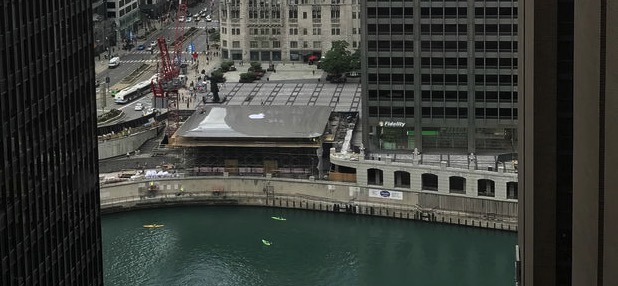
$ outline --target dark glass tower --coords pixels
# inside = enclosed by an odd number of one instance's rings
[[[423,0],[412,1],[404,0],[383,1],[379,0],[362,1],[362,44],[366,55],[362,57],[363,111],[363,143],[370,151],[401,152],[410,152],[416,148],[425,152],[449,152],[453,150],[468,152],[515,152],[517,144],[517,115],[518,89],[517,58],[518,0],[439,1]]]
[[[91,1],[66,0],[62,1],[29,1],[5,0],[0,2],[0,285],[103,285],[99,206],[98,166],[96,132],[96,108],[95,99]]]

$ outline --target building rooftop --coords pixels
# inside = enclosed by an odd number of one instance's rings
[[[322,136],[327,125],[332,108],[327,106],[207,106],[197,110],[179,129],[175,135],[176,145],[186,145],[195,146],[216,144],[220,146],[249,141],[254,144],[273,142],[314,142],[314,138]]]

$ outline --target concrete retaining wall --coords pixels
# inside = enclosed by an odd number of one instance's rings
[[[133,134],[129,135],[129,136],[111,140],[99,141],[98,146],[98,152],[100,160],[124,155],[130,152],[131,153],[138,149],[144,142],[157,136],[157,128],[153,126],[153,128]]]
[[[155,181],[143,181],[101,186],[101,204],[104,212],[146,207],[157,207],[162,205],[195,204],[232,204],[283,207],[342,212],[439,222],[517,231],[517,203],[469,198],[457,208],[452,207],[458,203],[437,194],[430,194],[437,197],[427,198],[422,192],[404,191],[402,200],[369,197],[367,189],[351,184],[320,181],[275,179],[271,178],[227,177],[191,177],[189,178],[161,179]],[[151,182],[158,186],[159,190],[154,197],[145,197],[145,191]]]

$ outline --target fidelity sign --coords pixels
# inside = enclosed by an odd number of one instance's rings
[[[397,122],[383,121],[385,122],[380,122],[380,126],[389,127],[404,127],[406,123],[404,122]]]

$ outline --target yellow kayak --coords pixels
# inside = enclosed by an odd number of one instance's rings
[[[144,228],[159,228],[164,226],[165,225],[154,224],[150,224],[148,225],[143,225]]]

